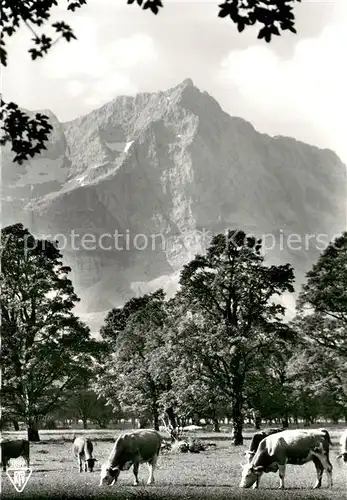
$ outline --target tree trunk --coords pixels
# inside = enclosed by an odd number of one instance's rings
[[[168,415],[169,422],[174,429],[177,427],[177,421],[176,416],[172,407],[168,408],[166,410],[167,417]]]
[[[288,412],[286,411],[282,419],[282,427],[286,429],[289,428],[289,419]]]
[[[143,417],[139,419],[139,428],[142,429],[146,429],[148,427],[149,421],[147,417]]]
[[[158,409],[155,405],[152,410],[153,415],[153,419],[154,429],[158,431],[159,431],[159,414]]]
[[[177,419],[174,411],[172,407],[170,407],[166,409],[166,414],[168,418],[170,427],[171,427],[170,435],[171,439],[171,442],[173,442],[177,439],[178,439],[179,430],[177,427]]]
[[[87,429],[88,427],[88,423],[86,419],[82,419],[83,425],[83,429]]]
[[[260,430],[261,428],[261,424],[262,418],[260,416],[256,416],[254,420],[254,426],[256,430]]]
[[[28,441],[31,442],[36,442],[40,441],[39,433],[38,430],[37,425],[37,421],[33,420],[29,420],[27,430]]]
[[[194,414],[192,418],[192,424],[195,425],[199,426],[200,424],[200,416],[196,414]]]
[[[19,431],[19,424],[17,420],[13,419],[12,422],[13,426],[15,431]]]
[[[242,395],[240,391],[236,393],[234,390],[234,396],[232,406],[233,428],[233,436],[232,441],[235,446],[243,445],[243,437],[242,433],[243,429],[242,400]]]
[[[213,418],[214,432],[219,433],[220,431],[220,426],[219,421],[217,417],[215,417]]]

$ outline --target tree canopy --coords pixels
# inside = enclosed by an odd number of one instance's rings
[[[259,355],[266,355],[271,345],[279,339],[290,337],[290,332],[282,321],[284,307],[274,302],[274,298],[285,292],[293,292],[294,273],[290,265],[274,266],[264,266],[264,258],[261,254],[261,240],[247,236],[241,229],[214,236],[205,256],[198,255],[182,270],[180,282],[181,288],[176,297],[182,311],[178,332],[179,343],[183,348],[181,356],[189,355],[201,379],[218,389],[230,401],[234,428],[234,444],[242,444],[243,416],[246,380],[251,370],[258,362]],[[184,309],[192,312],[188,316],[183,314]]]
[[[21,26],[25,25],[33,34],[32,45],[28,50],[33,60],[44,56],[55,43],[62,39],[68,42],[76,38],[71,27],[63,21],[49,23],[53,8],[58,5],[58,0],[3,0],[1,6],[0,29],[0,61],[2,66],[7,66],[8,56],[6,45],[8,37],[13,37]],[[293,9],[295,3],[302,0],[253,0],[226,0],[218,6],[218,16],[222,18],[230,18],[232,22],[236,24],[240,33],[248,26],[261,25],[257,38],[270,42],[273,35],[278,36],[285,31],[296,33]],[[45,145],[53,128],[47,116],[41,113],[36,113],[33,117],[21,110],[17,103],[4,101],[1,96],[0,119],[2,123],[2,136],[0,140],[0,145],[11,144],[11,148],[14,154],[14,161],[20,164],[46,149]],[[162,0],[127,0],[128,4],[136,4],[143,9],[158,14],[163,7]],[[66,0],[66,6],[67,10],[74,12],[87,4],[87,0]],[[55,38],[46,34],[38,34],[35,30],[42,27],[51,28],[55,34]]]
[[[162,393],[170,389],[171,383],[169,373],[160,361],[160,351],[165,349],[163,330],[167,316],[164,303],[165,295],[161,289],[151,294],[132,299],[125,304],[123,308],[112,310],[105,319],[105,324],[101,330],[101,336],[109,344],[109,354],[100,367],[95,387],[98,394],[106,399],[108,403],[115,407],[120,403],[126,412],[131,415],[137,415],[144,423],[153,419],[155,428],[159,428],[159,417],[162,412],[160,400]]]
[[[0,301],[2,323],[1,327],[2,349],[2,404],[11,408],[11,413],[24,420],[27,426],[29,438],[38,439],[36,424],[39,418],[46,415],[64,400],[68,390],[77,388],[81,382],[91,375],[94,363],[102,349],[103,344],[91,338],[89,328],[71,311],[79,300],[74,291],[72,283],[68,276],[71,269],[62,264],[60,251],[52,241],[36,239],[21,223],[1,229],[2,256],[1,269],[1,296]]]
[[[312,339],[320,345],[333,351],[347,359],[347,231],[332,241],[321,255],[317,262],[307,274],[307,281],[303,287],[298,300],[298,308],[299,314],[296,320],[299,327],[306,337]]]

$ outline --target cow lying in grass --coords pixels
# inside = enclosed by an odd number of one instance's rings
[[[258,488],[261,475],[268,472],[275,472],[279,471],[280,483],[280,488],[284,490],[284,483],[286,464],[302,465],[312,460],[315,464],[317,475],[317,481],[314,488],[321,488],[323,471],[326,470],[329,488],[333,485],[332,478],[332,466],[329,460],[329,444],[331,444],[329,433],[326,430],[320,429],[318,430],[288,430],[273,434],[268,436],[261,441],[255,454],[250,463],[243,465],[241,481],[239,486],[242,488],[248,488],[252,486]]]
[[[161,447],[162,438],[159,432],[149,429],[145,429],[123,434],[119,436],[115,443],[108,460],[101,468],[100,486],[104,484],[111,485],[115,485],[121,470],[129,470],[133,464],[133,472],[135,477],[134,486],[139,484],[138,478],[139,464],[147,461],[149,468],[149,476],[147,484],[152,484],[154,481],[154,470]]]

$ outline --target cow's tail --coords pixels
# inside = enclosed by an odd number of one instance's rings
[[[324,430],[323,428],[319,430],[323,433],[324,433],[325,436],[330,446],[333,446],[333,444],[331,440],[329,432],[325,429]]]

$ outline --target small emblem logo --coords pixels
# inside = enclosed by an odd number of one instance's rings
[[[32,473],[32,469],[24,463],[20,461],[15,462],[13,459],[11,466],[7,468],[6,473],[17,492],[22,492],[26,486]]]

